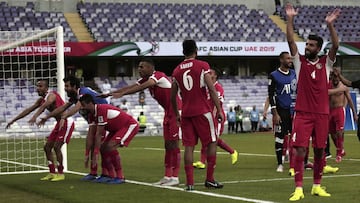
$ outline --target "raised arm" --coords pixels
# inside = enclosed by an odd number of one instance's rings
[[[33,105],[29,107],[24,110],[18,115],[13,119],[6,125],[6,129],[10,128],[11,125],[18,120],[26,116],[32,112],[33,111],[40,106],[42,99],[43,98],[39,98]]]
[[[298,49],[294,39],[294,19],[295,17],[298,13],[298,9],[294,9],[294,7],[290,4],[288,3],[286,6],[287,23],[286,30],[286,34],[289,47],[291,55],[294,56],[298,53]]]
[[[121,90],[120,90],[116,93],[112,93],[114,99],[115,98],[119,98],[125,95],[134,94],[132,93],[140,92],[140,91],[152,86],[154,86],[156,83],[156,81],[152,79],[148,79],[147,81],[141,84],[135,84]]]
[[[331,47],[329,51],[328,55],[331,61],[335,61],[336,57],[336,53],[339,47],[339,41],[338,36],[334,27],[334,23],[340,14],[340,9],[335,9],[335,10],[328,14],[325,19],[326,22],[330,33],[332,46]]]

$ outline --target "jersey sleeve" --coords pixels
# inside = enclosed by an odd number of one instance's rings
[[[298,80],[298,78],[300,71],[300,67],[301,65],[300,56],[298,52],[293,56],[293,61],[294,69]]]
[[[325,64],[326,68],[326,74],[329,81],[329,79],[331,70],[332,70],[333,65],[336,61],[336,58],[333,62],[328,55],[327,57],[326,55],[326,66]]]
[[[99,125],[106,125],[107,123],[107,109],[102,107],[101,105],[97,105],[97,114],[96,118],[98,126]]]
[[[268,85],[268,89],[269,103],[271,107],[272,108],[276,108],[276,81],[272,73],[271,73],[268,78],[269,82]]]

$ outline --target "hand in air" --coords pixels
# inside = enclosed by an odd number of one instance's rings
[[[327,24],[331,24],[334,23],[335,20],[339,17],[341,10],[337,8],[338,9],[336,9],[333,11],[328,13],[325,19],[325,20]]]
[[[298,13],[298,9],[295,9],[292,5],[288,3],[285,8],[286,14],[288,17],[293,17],[297,15]]]

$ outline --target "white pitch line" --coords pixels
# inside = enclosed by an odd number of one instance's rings
[[[237,153],[240,155],[246,156],[250,156],[267,157],[275,157],[275,155],[266,154],[262,154],[246,153]],[[162,148],[131,148],[134,149],[141,149],[157,151],[164,151],[164,149]],[[348,158],[344,158],[341,160],[346,161],[360,161],[360,159]],[[224,152],[217,152],[217,154],[227,155],[230,153]],[[194,152],[200,153],[200,151],[196,150]],[[310,157],[308,158],[312,158],[314,157]],[[332,158],[330,159],[334,159],[336,158]]]
[[[294,177],[290,177],[286,178],[281,178],[263,179],[248,180],[232,181],[222,181],[223,184],[231,184],[244,183],[248,183],[265,182],[282,181],[294,180]],[[322,176],[323,179],[335,178],[346,177],[359,177],[360,175],[360,174],[345,174],[343,175],[336,175]],[[313,177],[311,176],[307,177],[303,177],[303,179],[313,179]]]
[[[268,157],[275,157],[275,155],[264,154],[260,154],[244,153],[237,153],[240,155],[249,156],[253,156]],[[160,151],[164,151],[164,149],[162,148],[140,148],[142,149],[149,150]],[[217,152],[217,154],[222,154],[227,155],[230,153],[224,152]],[[196,150],[194,152],[200,153],[200,151]],[[140,149],[139,147],[138,149]]]
[[[226,195],[208,192],[194,190],[192,191],[184,191],[184,189],[183,188],[168,186],[155,185],[151,183],[142,182],[138,181],[130,180],[126,179],[126,183],[130,183],[138,185],[148,186],[153,187],[166,189],[179,191],[193,193],[201,195],[214,197],[228,199],[235,200],[239,200],[248,202],[259,203],[275,203],[275,202],[263,200],[247,198],[243,197]],[[66,173],[69,173],[79,175],[86,175],[86,173],[84,173],[73,171],[66,171]]]

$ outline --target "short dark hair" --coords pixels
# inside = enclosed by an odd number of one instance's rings
[[[197,48],[196,43],[194,40],[188,39],[189,40],[184,40],[182,44],[183,48],[183,53],[185,56],[189,56],[197,52]]]
[[[312,40],[317,41],[318,48],[319,46],[321,48],[323,44],[323,40],[322,37],[321,37],[316,34],[309,34],[308,39],[308,40]]]
[[[48,86],[49,88],[49,80],[48,79],[40,78],[42,79],[38,79],[37,82],[44,81],[44,82],[47,88]]]
[[[279,58],[284,58],[282,57],[286,54],[289,54],[289,52],[285,51],[283,52],[281,52],[279,56]]]
[[[155,65],[154,61],[151,59],[147,57],[144,57],[140,59],[140,62],[145,62],[149,64],[154,67]]]
[[[78,89],[80,86],[80,81],[77,77],[73,76],[68,76],[63,79],[63,80],[66,84],[66,82],[70,82],[70,84],[73,88],[75,85]]]
[[[79,100],[81,102],[83,102],[87,104],[92,103],[94,104],[95,103],[93,97],[89,94],[85,94],[81,96]]]
[[[216,76],[216,79],[218,79],[222,74],[220,70],[216,68],[212,68],[212,69],[214,72]]]

